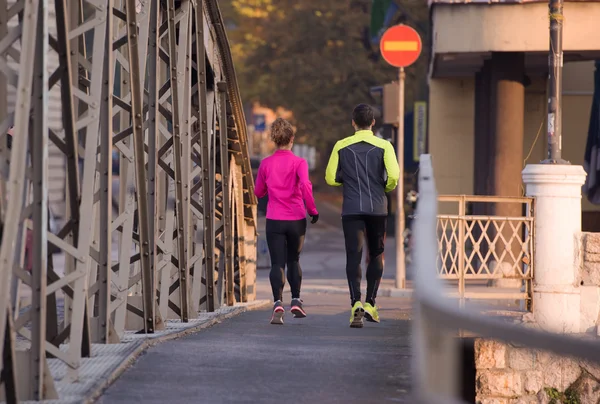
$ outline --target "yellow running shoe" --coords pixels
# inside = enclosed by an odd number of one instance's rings
[[[372,322],[379,323],[380,321],[377,306],[374,306],[369,303],[365,303],[364,307],[366,320]]]
[[[351,328],[362,328],[363,326],[363,319],[365,312],[361,302],[359,301],[357,302],[356,302],[352,308],[351,312],[350,325]]]

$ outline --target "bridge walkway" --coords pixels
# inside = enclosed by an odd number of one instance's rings
[[[237,403],[279,403],[285,400],[296,404],[409,402],[410,376],[410,299],[386,297],[378,298],[382,320],[380,324],[368,323],[361,329],[351,329],[348,325],[350,305],[348,295],[310,292],[302,295],[309,317],[296,320],[287,312],[284,326],[269,325],[270,307],[246,313],[185,338],[160,344],[150,349],[108,389],[98,402],[104,404],[141,402],[148,403],[180,403],[203,402],[214,404]],[[310,227],[301,261],[303,265],[303,278],[307,284],[325,286],[332,283],[338,284],[345,277],[343,247],[343,239],[336,225],[335,215],[324,214],[323,222]],[[270,299],[268,271],[260,270],[258,276],[257,299]],[[286,284],[285,299],[289,305],[289,290]],[[393,272],[390,263],[386,261],[386,271]]]

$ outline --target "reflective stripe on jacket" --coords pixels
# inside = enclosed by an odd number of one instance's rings
[[[343,186],[343,200],[342,215],[388,215],[386,192],[396,189],[399,178],[399,167],[393,146],[389,141],[374,136],[372,130],[359,130],[352,136],[342,139],[336,143],[330,157],[326,170],[326,182],[332,186]]]

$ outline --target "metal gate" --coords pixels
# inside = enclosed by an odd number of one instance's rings
[[[445,212],[453,212],[448,214],[438,214],[437,219],[438,253],[438,273],[440,278],[456,282],[458,286],[458,296],[462,299],[521,299],[527,302],[531,302],[531,295],[534,265],[533,259],[534,239],[534,202],[533,198],[450,195],[438,197],[438,203]],[[487,281],[487,286],[496,280],[514,280],[512,287],[484,288],[475,288],[467,291],[467,286],[471,285],[475,286]],[[475,214],[474,211],[489,212],[495,207],[499,207],[503,210],[521,211],[522,215],[506,216]],[[520,292],[516,285],[521,281]]]

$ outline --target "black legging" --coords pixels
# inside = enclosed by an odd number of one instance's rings
[[[361,264],[365,235],[367,240],[369,259],[366,276],[367,280],[367,291],[366,302],[374,305],[378,289],[383,273],[384,267],[383,258],[387,219],[386,216],[352,215],[342,216],[342,222],[344,234],[347,260],[346,267],[346,271],[350,292],[352,306],[356,302],[361,300],[361,281],[362,277]]]
[[[284,271],[287,263],[287,277],[292,293],[292,299],[296,298],[300,298],[300,293],[302,277],[302,273],[299,261],[299,257],[302,250],[307,224],[306,219],[288,221],[267,219],[266,226],[266,235],[271,261],[270,279],[274,301],[282,300],[283,289],[285,284],[285,276]]]

